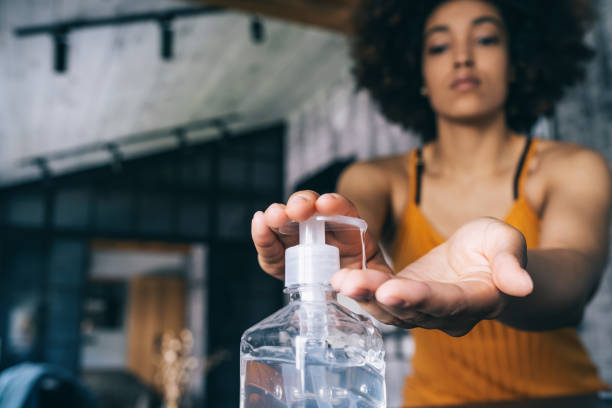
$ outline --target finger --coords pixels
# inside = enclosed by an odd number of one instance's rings
[[[420,327],[430,329],[439,328],[438,323],[438,319],[420,312],[419,312],[412,308],[406,308],[394,306],[389,306],[383,303],[376,301],[377,306],[391,317],[389,321],[385,323],[404,328]]]
[[[435,317],[446,318],[462,314],[477,315],[489,315],[496,304],[497,289],[481,281],[471,281],[456,283],[450,283],[427,281],[420,281],[403,278],[389,280],[381,285],[376,293],[376,299],[392,313],[399,316],[412,310]]]
[[[375,294],[376,300],[380,303],[392,313],[398,315],[411,311],[415,311],[422,307],[431,295],[431,289],[429,285],[423,282],[415,280],[403,278],[395,278],[383,283],[377,290]]]
[[[397,326],[397,322],[402,322],[400,327],[405,326],[421,327],[425,329],[438,329],[445,330],[449,325],[449,316],[439,317],[424,313],[417,309],[426,307],[426,301],[431,295],[431,287],[426,283],[409,279],[391,279],[382,285],[376,292],[376,299],[380,308],[384,310],[389,314],[395,317],[395,322],[390,323]]]
[[[273,203],[265,210],[264,215],[264,221],[266,225],[270,228],[278,228],[282,226],[291,221],[286,211],[285,205],[277,203]]]
[[[363,301],[372,299],[378,287],[385,282],[390,279],[390,274],[381,271],[370,269],[366,270],[360,269],[344,269],[336,273],[332,279],[332,285],[334,289],[346,296],[354,299],[358,301]]]
[[[368,313],[372,317],[378,321],[385,324],[407,329],[419,327],[409,321],[400,319],[389,312],[384,308],[374,299],[371,300],[363,301],[358,301],[358,303],[362,309]]]
[[[290,222],[291,220],[287,214],[285,205],[277,203],[273,203],[268,207],[264,213],[264,222],[267,227],[273,230],[272,232],[277,235],[277,237],[283,244],[285,248],[298,244],[298,236],[294,234],[287,235],[283,234],[277,234],[276,230]]]
[[[315,203],[320,194],[309,190],[304,190],[296,192],[290,196],[289,200],[287,201],[286,212],[289,218],[298,222],[304,221],[311,217],[316,211]]]
[[[353,217],[357,217],[359,216],[356,208],[351,201],[339,194],[333,193],[328,193],[320,196],[316,201],[316,210],[322,215],[341,215]]]
[[[520,297],[528,296],[533,290],[533,281],[525,269],[522,268],[520,263],[516,256],[506,252],[502,252],[493,258],[492,267],[492,271],[493,281],[500,291],[508,295]]]
[[[261,211],[257,211],[252,219],[251,230],[252,238],[258,254],[258,258],[260,265],[264,271],[280,279],[284,277],[284,259],[285,247],[274,232],[266,224],[264,215]]]
[[[332,287],[335,291],[340,292],[340,290],[344,281],[350,273],[350,270],[346,269],[340,269],[333,275],[330,281],[330,283]]]
[[[533,291],[533,282],[524,268],[527,263],[527,254],[526,241],[524,236],[519,230],[507,224],[498,222],[489,225],[485,232],[487,244],[485,248],[485,254],[490,261],[493,280],[498,289],[502,292],[512,296],[518,296],[522,297],[527,295]]]
[[[482,318],[472,316],[466,313],[448,316],[438,317],[434,316],[418,311],[411,307],[391,306],[378,302],[378,306],[391,317],[386,323],[403,328],[413,328],[417,327],[427,329],[438,329],[452,336],[457,337],[467,334]]]
[[[331,282],[333,288],[342,294],[357,301],[361,308],[377,320],[387,324],[394,324],[398,323],[397,319],[378,305],[373,296],[376,287],[378,286],[388,278],[389,274],[375,270],[341,269],[332,277]]]
[[[453,288],[451,284],[442,284],[449,287],[440,288],[434,283],[405,279],[392,279],[382,285],[376,293],[376,297],[379,307],[395,318],[390,324],[400,327],[409,328],[410,326],[428,329],[439,329],[452,336],[461,336],[469,332],[480,319],[470,315],[470,311],[467,306],[463,307],[459,306],[462,302],[449,303],[436,298],[435,293],[440,295],[440,289],[449,292],[455,292],[454,296],[460,296],[461,289]],[[447,293],[446,296],[453,297],[453,293]]]

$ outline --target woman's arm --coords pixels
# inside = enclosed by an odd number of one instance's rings
[[[336,191],[341,195],[353,203],[361,217],[368,223],[368,230],[370,234],[374,239],[379,240],[382,233],[382,229],[389,205],[390,199],[390,186],[389,177],[381,167],[381,166],[372,162],[357,162],[346,168],[342,173],[338,181]]]
[[[367,234],[376,245],[377,251],[368,261],[368,268],[390,270],[379,247],[379,243],[383,232],[383,227],[390,208],[391,186],[389,173],[385,168],[384,159],[371,162],[359,162],[351,165],[343,172],[338,181],[336,191],[354,207],[359,217],[365,220],[368,225]],[[352,267],[360,268],[359,264]]]
[[[611,179],[607,162],[598,154],[588,150],[566,145],[547,159],[544,164],[550,181],[542,219],[539,248],[528,251],[527,271],[534,282],[534,291],[525,298],[506,298],[507,303],[498,320],[517,328],[528,330],[543,330],[575,325],[580,321],[585,306],[597,289],[607,257],[609,242]]]

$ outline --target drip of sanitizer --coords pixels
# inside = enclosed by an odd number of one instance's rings
[[[368,318],[356,314],[338,303],[329,280],[340,267],[338,248],[325,243],[325,230],[347,235],[349,230],[359,230],[361,236],[363,264],[365,269],[364,233],[367,226],[364,220],[353,217],[316,215],[298,225],[294,222],[279,229],[279,233],[291,234],[299,226],[299,245],[286,249],[285,260],[285,286],[291,300],[288,305],[246,331],[241,338],[241,375],[240,408],[382,408],[386,407],[384,347],[380,333]]]

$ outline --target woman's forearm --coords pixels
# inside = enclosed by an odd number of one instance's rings
[[[585,307],[598,285],[605,260],[599,259],[591,259],[587,256],[577,251],[566,249],[541,249],[528,251],[528,261],[527,270],[534,282],[534,291],[525,298],[508,297],[506,306],[497,320],[516,328],[526,330],[549,330],[576,325],[580,322]]]

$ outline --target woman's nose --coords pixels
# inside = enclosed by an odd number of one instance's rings
[[[473,67],[474,64],[472,59],[465,59],[463,60],[459,60],[455,61],[454,66],[456,69],[463,67],[461,66],[469,67]]]
[[[474,64],[471,48],[469,44],[465,44],[460,46],[456,50],[454,57],[454,68],[457,69],[463,67],[463,66],[468,67],[472,67]]]

